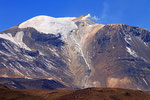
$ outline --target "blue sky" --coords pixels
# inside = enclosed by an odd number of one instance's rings
[[[77,17],[83,15],[91,14],[92,17],[96,19],[95,21],[102,24],[117,24],[121,23],[140,27],[145,28],[150,30],[150,0],[0,0],[0,31],[4,30],[11,27],[23,22],[35,16],[42,15],[46,15],[54,17]]]

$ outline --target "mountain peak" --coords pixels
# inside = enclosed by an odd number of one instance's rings
[[[73,21],[71,20],[75,19],[75,17],[71,17],[57,18],[52,17],[43,15],[39,15],[41,16],[37,16],[30,19],[24,22],[19,25],[19,28],[25,28],[30,27],[34,28],[38,31],[42,33],[49,34],[49,33],[56,34],[58,33],[65,34],[72,30],[77,28],[77,27]]]
[[[137,89],[150,89],[150,53],[150,32],[144,29],[136,27],[123,24],[110,24],[104,25],[98,24],[90,20],[90,14],[86,15],[88,16],[72,17],[56,18],[48,16],[43,15],[37,16],[26,21],[17,26],[5,31],[0,32],[0,68],[3,70],[0,70],[0,77],[13,77],[17,78],[22,77],[34,79],[35,78],[45,79],[56,80],[61,83],[68,87],[78,88],[93,87],[109,87]],[[14,86],[15,81],[12,85]]]

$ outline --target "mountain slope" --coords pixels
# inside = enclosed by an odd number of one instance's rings
[[[150,33],[149,31],[139,28],[126,25],[106,25],[96,33],[95,37],[93,37],[92,41],[88,44],[86,52],[90,52],[89,55],[91,57],[92,63],[93,68],[94,66],[94,71],[90,79],[92,79],[90,81],[98,86],[107,87],[120,87],[129,88],[144,89],[149,88],[150,79],[149,74],[150,76],[150,64],[149,60],[150,56],[149,54],[150,48],[150,40],[149,42]]]
[[[89,16],[74,17],[62,18],[55,18],[47,16],[38,16],[11,28],[4,31],[0,32],[0,72],[0,77],[19,78],[26,78],[35,79],[33,78],[48,79],[55,80],[63,84],[67,87],[75,88],[96,87],[117,87],[137,89],[150,89],[150,53],[149,55],[150,47],[150,31],[140,28],[126,25],[122,24],[113,24],[103,25],[95,23],[88,19]]]

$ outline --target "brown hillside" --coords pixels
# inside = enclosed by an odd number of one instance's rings
[[[16,89],[11,89],[1,86],[0,87],[0,100],[150,100],[150,94],[145,93],[141,91],[135,90],[124,89],[110,88],[90,88],[78,90],[34,90]]]

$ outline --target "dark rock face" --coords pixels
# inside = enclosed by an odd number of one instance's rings
[[[0,80],[0,84],[1,84],[9,88],[13,88],[26,89],[46,89],[53,90],[67,88],[67,87],[63,85],[63,84],[59,82],[54,80],[40,79],[31,79],[17,78],[5,78],[1,77]]]
[[[35,42],[39,42],[47,44],[54,46],[58,46],[57,47],[65,45],[65,44],[61,39],[61,35],[60,34],[57,36],[56,36],[52,34],[40,34],[36,36],[35,35],[31,38],[35,40]]]
[[[39,32],[33,28],[19,28],[16,26],[7,30],[0,32],[0,35],[5,33],[5,35],[11,39],[8,39],[0,37],[0,77],[21,78],[30,78],[34,79],[36,78],[43,79],[47,79],[49,78],[64,84],[64,86],[73,88],[80,87],[78,88],[89,87],[117,87],[139,89],[149,89],[150,87],[150,38],[150,32],[147,30],[122,24],[106,25],[95,24],[95,23],[88,21],[78,21],[75,22],[78,28],[77,30],[72,30],[67,34],[67,38],[64,39],[61,33],[55,34],[47,34]],[[52,89],[49,84],[44,84],[43,88]],[[18,88],[26,88],[21,85],[17,84]],[[43,80],[40,80],[40,82],[44,83],[48,81]],[[31,82],[35,83],[38,81],[33,81]],[[53,81],[52,84],[56,84]]]

